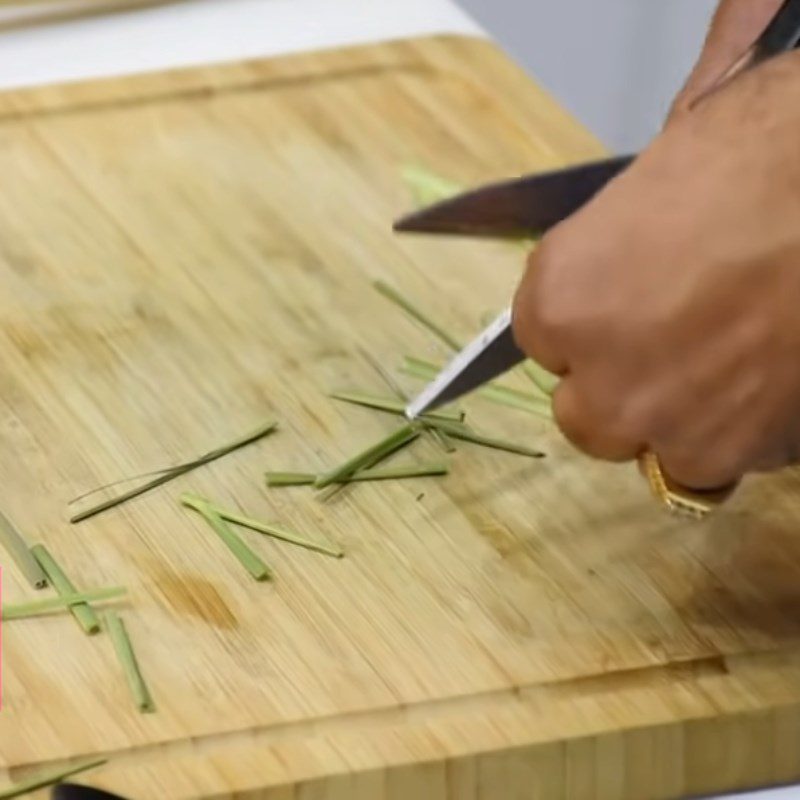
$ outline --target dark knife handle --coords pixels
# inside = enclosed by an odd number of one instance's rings
[[[756,64],[782,53],[797,48],[800,43],[800,0],[786,0],[781,8],[753,47],[752,64]]]

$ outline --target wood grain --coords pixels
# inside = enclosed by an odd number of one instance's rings
[[[370,288],[377,277],[411,295],[463,339],[485,314],[507,302],[523,266],[523,251],[504,244],[394,237],[389,223],[410,206],[400,175],[404,163],[422,164],[466,185],[599,156],[603,148],[490,44],[466,39],[438,38],[0,96],[0,504],[31,540],[44,542],[80,587],[126,585],[131,595],[122,610],[159,713],[144,717],[132,709],[107,636],[84,637],[67,615],[7,624],[4,631],[4,706],[0,718],[0,762],[12,779],[34,768],[101,753],[112,761],[85,781],[134,798],[226,797],[424,800],[511,798],[657,798],[784,781],[800,776],[800,672],[797,665],[800,549],[796,472],[748,483],[721,515],[699,525],[664,517],[633,468],[598,465],[575,455],[544,422],[476,400],[466,404],[474,426],[541,447],[550,457],[541,463],[461,445],[448,478],[344,487],[326,502],[305,488],[266,491],[264,470],[318,471],[389,433],[397,420],[328,400],[329,389],[386,390],[361,349],[391,367],[405,353],[441,359],[440,346]],[[276,571],[274,583],[255,584],[202,523],[177,504],[184,490],[344,547],[342,562],[245,533],[248,542]],[[94,485],[192,458],[275,416],[280,433],[79,527],[67,525],[68,500]],[[5,600],[21,601],[31,594],[10,564],[4,573]],[[422,442],[413,451],[421,461],[440,455]]]

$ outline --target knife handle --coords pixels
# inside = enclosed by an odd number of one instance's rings
[[[786,0],[759,38],[715,83],[711,88],[696,98],[692,103],[692,107],[713,92],[720,88],[742,72],[782,53],[790,51],[800,46],[800,0]]]

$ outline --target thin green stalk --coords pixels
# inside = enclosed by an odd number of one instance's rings
[[[387,437],[327,472],[317,476],[314,484],[316,488],[320,489],[339,482],[362,470],[369,469],[395,452],[418,438],[422,430],[418,424],[409,423],[396,430]]]
[[[396,290],[380,280],[375,280],[372,285],[378,292],[403,310],[425,328],[436,336],[445,344],[454,351],[461,351],[461,344],[437,323]]]
[[[0,791],[0,800],[10,800],[33,792],[40,789],[59,784],[65,780],[78,774],[98,767],[107,763],[107,759],[95,759],[78,763],[70,767],[44,771],[38,773],[27,779],[14,784],[6,789]]]
[[[386,398],[358,392],[337,391],[328,395],[333,399],[355,405],[398,415],[404,416],[407,403],[402,400],[396,400],[392,398]],[[421,416],[421,418],[449,422],[462,422],[466,416],[461,409],[441,409]]]
[[[445,462],[435,462],[435,463],[379,468],[364,470],[341,480],[340,483],[348,483],[393,480],[445,475],[449,473],[449,465]],[[267,484],[269,488],[313,485],[317,476],[312,473],[292,473],[270,472],[265,475]]]
[[[21,533],[11,521],[4,514],[0,513],[0,544],[4,547],[27,581],[35,589],[41,589],[47,586],[47,578],[44,572],[30,551],[30,547]]]
[[[213,506],[213,510],[227,522],[245,527],[268,536],[326,555],[336,558],[344,558],[344,553],[339,547],[317,543],[277,526],[266,523]]]
[[[402,178],[412,193],[415,203],[420,207],[431,205],[459,194],[463,191],[463,187],[428,170],[417,165],[407,165],[402,170]]]
[[[455,425],[444,423],[427,423],[442,429],[449,435],[457,439],[485,447],[534,458],[545,458],[545,453],[516,443],[485,436],[475,432],[465,426]]]
[[[116,612],[110,611],[105,614],[106,625],[116,653],[137,707],[141,713],[151,713],[155,711],[155,705],[146,683],[143,677],[129,637],[123,621]]]
[[[533,360],[529,360],[524,363],[522,368],[526,375],[531,381],[546,397],[551,398],[559,382],[559,378],[546,370]]]
[[[62,597],[79,594],[76,588],[44,545],[38,544],[31,547],[31,552],[39,564],[58,595]],[[97,615],[88,603],[82,602],[70,606],[70,611],[85,633],[91,635],[98,633],[100,629],[100,622]]]
[[[106,588],[41,600],[7,605],[2,608],[0,615],[4,621],[19,620],[38,616],[56,611],[66,610],[79,603],[102,602],[121,598],[126,595],[127,591],[123,586]]]
[[[196,511],[201,515],[232,553],[247,570],[255,580],[261,581],[269,580],[272,576],[272,572],[266,563],[230,528],[207,500],[189,493],[181,495],[180,501],[184,506]]]
[[[489,383],[474,392],[488,401],[525,411],[552,420],[552,411],[549,399],[499,384],[495,383]],[[430,381],[436,378],[441,370],[437,365],[407,355],[401,368],[404,373],[426,381]]]
[[[195,469],[208,464],[245,446],[260,440],[274,431],[278,427],[276,422],[270,421],[252,432],[224,446],[209,452],[193,460],[172,468],[150,481],[123,494],[108,500],[75,515],[70,518],[70,523],[78,523],[111,509],[152,490]]]

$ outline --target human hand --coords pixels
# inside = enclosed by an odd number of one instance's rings
[[[550,232],[530,258],[529,267],[516,296],[513,317],[515,338],[528,355],[563,378],[554,396],[555,418],[567,437],[587,453],[608,460],[630,460],[648,449],[657,454],[670,477],[689,488],[702,489],[729,485],[750,471],[775,469],[797,461],[800,438],[800,52],[779,57],[739,77],[668,127],[633,165],[576,214]]]
[[[783,0],[720,0],[699,59],[683,88],[673,103],[668,122],[690,109],[693,103],[714,87],[718,82],[759,37],[782,5]]]

